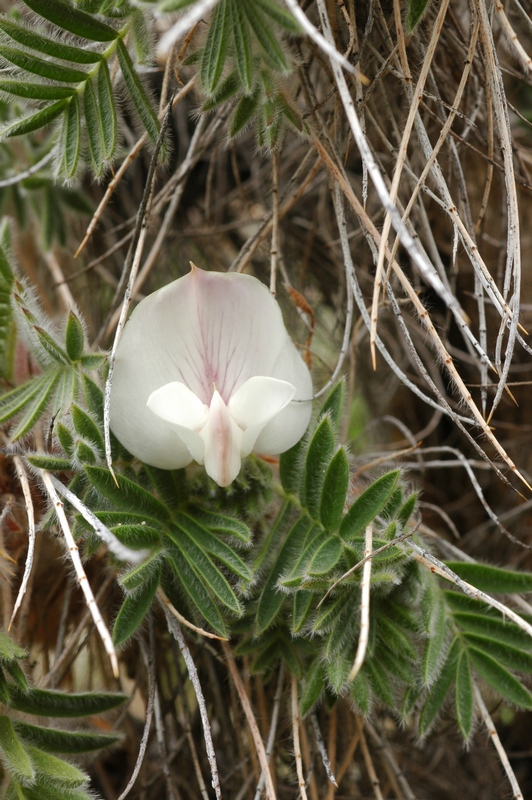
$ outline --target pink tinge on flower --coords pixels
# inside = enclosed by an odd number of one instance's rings
[[[266,287],[253,276],[206,272],[193,267],[190,273],[147,297],[136,308],[126,326],[117,350],[111,396],[111,430],[132,454],[148,464],[165,469],[181,468],[194,461],[205,466],[207,473],[221,486],[228,486],[240,472],[242,459],[253,451],[266,455],[277,455],[289,449],[302,437],[310,421],[312,389],[310,373],[287,333],[279,306]]]

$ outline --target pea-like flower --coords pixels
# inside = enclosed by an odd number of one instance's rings
[[[305,433],[311,414],[312,383],[309,371],[286,331],[279,306],[266,287],[257,279],[248,275],[207,272],[193,266],[191,272],[145,298],[137,307],[126,325],[117,350],[111,394],[110,415],[111,429],[123,445],[135,456],[146,463],[164,469],[182,468],[194,461],[205,466],[207,473],[221,486],[228,486],[240,472],[242,459],[253,451],[265,455],[278,455],[293,446]]]

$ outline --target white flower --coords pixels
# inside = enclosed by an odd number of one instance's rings
[[[290,448],[302,437],[310,420],[312,389],[310,373],[286,331],[279,306],[266,287],[252,276],[206,272],[193,267],[190,273],[147,297],[136,308],[125,328],[117,350],[112,386],[110,412],[111,428],[122,444],[134,455],[148,464],[165,469],[181,468],[194,461],[205,465],[206,472],[221,486],[228,486],[237,476],[241,468],[241,460],[253,451],[266,455],[280,454]]]

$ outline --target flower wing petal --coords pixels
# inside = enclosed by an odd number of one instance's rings
[[[257,438],[268,422],[280,412],[292,399],[296,391],[295,387],[289,382],[263,376],[254,376],[245,382],[230,399],[228,407],[232,417],[243,432],[241,455],[245,458],[253,449]]]
[[[197,431],[201,429],[207,420],[208,408],[185,384],[177,381],[168,383],[151,393],[147,401],[147,406],[154,414],[171,423]]]
[[[255,452],[267,455],[277,455],[289,449],[301,439],[309,424],[312,412],[312,399],[313,391],[311,375],[308,369],[291,340],[287,341],[272,370],[271,375],[281,381],[288,381],[294,385],[296,390],[291,402],[287,405],[267,423],[259,434],[253,448]]]

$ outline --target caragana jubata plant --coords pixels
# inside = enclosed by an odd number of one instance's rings
[[[91,354],[84,355],[83,325],[68,317],[63,345],[17,278],[13,280],[14,304],[29,311],[18,316],[36,353],[42,352],[43,374],[3,398],[4,421],[14,420],[12,431],[17,438],[23,418],[25,432],[39,423],[59,378],[46,378],[61,369],[72,393],[68,409],[54,420],[53,452],[27,453],[27,460],[37,472],[49,474],[71,510],[74,533],[92,551],[94,533],[109,543],[121,563],[140,551],[139,563],[118,573],[124,596],[113,630],[114,645],[122,645],[139,631],[156,598],[162,598],[198,631],[206,627],[219,637],[231,637],[237,655],[250,657],[253,671],[273,676],[282,661],[301,681],[300,708],[308,714],[323,697],[351,696],[362,716],[381,704],[416,720],[421,733],[426,736],[452,691],[458,725],[466,739],[471,735],[477,706],[473,693],[477,674],[510,703],[532,708],[532,695],[517,676],[532,666],[528,623],[477,588],[487,582],[492,592],[532,588],[532,577],[481,565],[445,564],[436,560],[416,532],[416,493],[406,490],[399,469],[351,486],[351,455],[337,437],[346,396],[343,382],[333,389],[304,434],[310,414],[310,373],[287,335],[279,308],[267,290],[254,277],[194,271],[145,299],[133,313],[119,348],[112,397],[111,425],[122,441],[112,438],[116,481],[103,465],[103,397],[98,384],[83,372],[83,359],[92,367]],[[151,419],[158,423],[162,413],[152,411],[153,399],[170,384],[163,411],[162,463],[151,464],[159,449],[149,450]],[[217,391],[224,405],[219,428],[201,437]],[[280,450],[279,481],[273,479],[271,467],[249,451]],[[254,380],[268,377],[257,423],[253,428]],[[239,416],[230,399],[251,383],[250,406]],[[451,580],[464,594],[444,589],[438,574]],[[144,455],[144,464],[124,450],[124,442]],[[70,490],[53,473],[71,473]],[[192,424],[184,414],[183,393],[190,402]],[[210,448],[211,475],[200,466]],[[281,415],[293,402],[293,413],[285,424]],[[494,614],[498,608],[510,619],[503,624]],[[269,354],[264,339],[267,329],[274,349]],[[268,508],[268,526],[256,528]],[[258,307],[264,315],[259,323],[252,318]],[[181,466],[174,468],[166,460],[175,457]],[[246,425],[252,429],[245,449]],[[264,409],[272,398],[273,415]],[[515,646],[502,646],[509,636]],[[195,450],[200,439],[205,450]]]
[[[278,678],[281,662],[300,681],[298,700],[302,714],[333,707],[341,697],[350,697],[363,717],[383,708],[398,712],[426,737],[441,714],[450,708],[464,737],[470,739],[478,714],[486,720],[480,688],[487,684],[509,704],[530,709],[530,694],[521,676],[531,671],[528,621],[484,592],[509,594],[531,590],[530,577],[482,565],[438,561],[415,529],[419,520],[415,493],[397,470],[354,477],[357,463],[339,436],[343,386],[336,387],[324,406],[317,407],[305,438],[299,439],[310,418],[311,382],[288,337],[281,347],[293,360],[297,377],[264,371],[250,375],[243,397],[223,392],[217,379],[203,392],[182,374],[169,374],[140,400],[127,379],[122,388],[121,350],[118,354],[112,414],[113,460],[118,486],[105,468],[101,389],[106,355],[88,351],[82,316],[73,309],[63,328],[51,326],[31,300],[31,287],[2,269],[7,298],[12,297],[19,331],[25,329],[42,373],[3,396],[0,408],[13,440],[24,447],[30,466],[64,498],[75,539],[90,558],[101,537],[108,543],[124,594],[113,630],[114,646],[122,645],[141,632],[156,598],[165,598],[195,629],[231,637],[231,647],[268,681]],[[138,19],[149,12],[122,3],[119,14],[94,16],[87,6],[63,20],[52,13],[56,4],[31,1],[30,7],[48,21],[48,29],[81,37],[73,50],[50,50],[56,38],[5,19],[3,31],[11,40],[2,54],[16,69],[18,42],[38,80],[18,71],[0,88],[16,97],[25,91],[25,111],[4,129],[5,137],[25,136],[55,120],[62,145],[53,151],[56,173],[72,178],[86,159],[98,175],[115,154],[120,117],[111,108],[119,91],[128,95],[153,143],[160,125],[132,58],[141,54]],[[269,0],[249,0],[242,15],[233,0],[219,1],[203,46],[188,62],[198,64],[207,112],[237,98],[231,112],[231,133],[237,135],[253,120],[259,145],[279,147],[286,122],[302,133],[306,128],[284,96],[282,77],[292,65],[286,41],[277,47],[266,23],[297,34],[301,30],[284,8]],[[43,73],[42,58],[73,61],[70,89]],[[155,418],[168,427],[151,455],[145,434]],[[110,86],[106,75],[116,52],[124,80]],[[115,399],[122,390],[128,409],[117,423]],[[257,394],[264,405],[255,430],[250,422]],[[283,452],[278,471],[259,457]],[[143,336],[140,332],[133,368],[141,371]],[[417,20],[428,4],[411,2],[407,9]],[[195,4],[176,1],[158,4],[163,11]],[[124,333],[124,352],[136,317],[142,314],[140,305]],[[196,271],[196,279],[205,283],[220,274]],[[270,431],[292,412],[275,441]],[[75,49],[85,53],[98,61],[75,61]],[[127,438],[119,432],[137,418]],[[13,330],[10,303],[6,328]],[[26,57],[36,43],[39,57]]]

